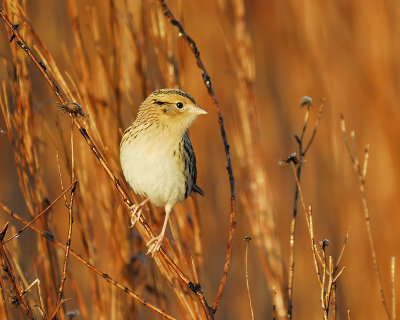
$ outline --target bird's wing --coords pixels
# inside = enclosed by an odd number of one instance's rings
[[[188,161],[186,165],[188,165],[188,173],[187,179],[191,179],[191,183],[186,184],[187,188],[186,193],[186,197],[192,193],[193,192],[199,193],[200,195],[204,196],[204,192],[203,191],[200,187],[196,185],[197,176],[196,159],[191,142],[187,134],[184,134],[183,139],[185,157],[187,157]]]
[[[192,191],[197,193],[201,195],[202,196],[204,196],[204,192],[198,185],[194,184],[192,188]]]

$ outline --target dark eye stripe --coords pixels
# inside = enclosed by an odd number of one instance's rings
[[[166,104],[167,102],[156,100],[154,100],[154,103],[160,105],[160,106]]]

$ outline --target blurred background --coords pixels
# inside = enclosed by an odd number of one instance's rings
[[[220,104],[231,152],[236,185],[237,225],[227,284],[216,314],[216,319],[251,319],[245,272],[245,236],[252,236],[248,249],[248,279],[255,319],[273,319],[273,305],[278,309],[276,317],[283,318],[288,305],[287,291],[290,262],[289,240],[296,184],[291,167],[279,166],[278,161],[299,150],[294,135],[301,133],[306,109],[300,107],[301,96],[313,98],[306,140],[310,137],[321,103],[325,99],[324,108],[315,138],[306,156],[300,181],[305,205],[313,207],[314,240],[330,239],[327,253],[336,261],[350,227],[349,238],[339,267],[346,267],[336,284],[335,309],[337,319],[380,319],[386,317],[371,256],[358,180],[345,146],[340,123],[340,113],[345,117],[347,130],[355,130],[355,141],[361,162],[365,146],[369,143],[370,151],[365,188],[380,271],[388,308],[392,310],[390,259],[395,256],[396,268],[400,260],[399,209],[400,171],[396,162],[399,158],[400,4],[395,1],[229,1],[171,1],[167,4],[197,45]],[[197,157],[198,183],[205,192],[205,197],[190,199],[177,206],[171,224],[175,226],[171,236],[184,244],[183,254],[176,244],[169,248],[187,274],[192,274],[190,253],[194,257],[200,283],[210,305],[216,295],[223,270],[229,230],[230,199],[229,182],[217,114],[190,49],[165,16],[158,1],[89,0],[73,1],[30,0],[25,1],[3,1],[3,6],[33,50],[50,53],[41,57],[69,100],[79,103],[88,117],[82,120],[116,175],[123,181],[118,159],[120,134],[133,120],[141,102],[153,89],[177,86],[191,94],[210,114],[198,118],[189,132]],[[41,75],[14,42],[9,45],[10,33],[2,22],[0,37],[0,69],[2,112],[0,118],[0,201],[27,220],[39,212],[45,199],[51,202],[61,193],[57,154],[66,188],[74,175],[79,181],[75,204],[72,247],[97,267],[178,319],[194,318],[174,291],[173,286],[151,257],[144,255],[146,248],[135,228],[129,230],[129,215],[113,185],[76,129],[73,134],[73,154],[71,147],[71,119],[58,108],[55,97]],[[157,315],[93,274],[82,264],[71,258],[64,296],[64,313],[79,309],[78,319],[155,319]],[[295,266],[293,288],[293,319],[323,319],[320,299],[321,291],[315,270],[306,221],[299,202],[295,239]],[[38,277],[45,284],[46,272],[42,264],[46,259],[36,234],[28,230],[7,246],[29,284]],[[49,229],[64,244],[67,238],[68,212],[61,200],[50,212],[41,228]],[[163,210],[151,208],[146,214],[155,230],[161,230]],[[55,306],[50,297],[53,289],[49,283],[44,293],[49,315]],[[18,154],[34,167],[24,183],[21,172],[27,170]],[[51,246],[58,261],[56,270],[61,271],[64,252]],[[22,225],[1,212],[1,224],[7,221],[18,230]],[[7,125],[6,114],[21,120],[19,125]],[[7,312],[10,319],[23,318],[22,313],[12,309]],[[191,234],[186,227],[194,218],[198,230]],[[196,317],[204,318],[201,308],[193,302]],[[395,293],[399,290],[398,267],[395,273]],[[37,297],[31,293],[32,305]]]

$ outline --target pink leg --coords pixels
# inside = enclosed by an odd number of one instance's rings
[[[166,204],[165,209],[166,215],[164,221],[163,227],[161,233],[157,236],[152,238],[146,245],[149,246],[148,252],[145,254],[149,254],[149,253],[153,256],[160,249],[165,233],[170,213],[172,209],[172,206]]]
[[[150,199],[146,199],[138,205],[134,204],[128,209],[132,211],[131,216],[131,223],[129,227],[132,228],[135,224],[140,218],[141,213],[144,206],[149,200]]]

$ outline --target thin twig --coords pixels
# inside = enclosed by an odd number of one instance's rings
[[[248,251],[249,243],[251,239],[251,237],[247,236],[243,239],[246,241],[245,258],[245,272],[246,284],[247,292],[249,300],[250,309],[251,313],[251,319],[255,320],[254,314],[250,292],[249,282],[248,275]]]
[[[318,251],[316,247],[316,242],[314,236],[313,223],[312,212],[312,208],[313,207],[309,206],[308,211],[306,209],[299,180],[298,180],[296,175],[295,172],[295,165],[291,162],[294,178],[295,176],[296,183],[299,190],[299,193],[304,214],[305,214],[306,221],[311,241],[311,247],[314,259],[314,262],[317,276],[320,277],[320,273],[318,265],[318,260],[322,266],[324,264],[323,259]],[[320,285],[322,288],[322,284],[320,280]]]
[[[321,276],[317,258],[317,255],[319,259],[320,257],[318,251],[316,250],[316,246],[314,237],[313,224],[312,213],[312,209],[310,205],[309,210],[309,229],[311,242],[311,246],[313,257],[314,265],[317,276],[317,278],[319,282],[320,287],[322,288],[322,283],[320,277]]]
[[[350,229],[350,227],[349,227],[345,237],[343,246],[342,247],[341,251],[337,260],[335,264],[335,266],[338,266],[340,263],[343,256],[344,251],[346,247],[348,241]]]
[[[44,319],[46,320],[45,313],[44,301],[43,297],[42,292],[40,281],[41,280],[37,279],[37,294],[39,298],[39,301],[40,305],[38,307],[42,314]]]
[[[70,189],[74,187],[77,181],[75,181],[65,190],[49,205],[33,219],[26,225],[15,233],[15,234],[8,239],[3,242],[5,244],[14,239],[20,236],[20,234],[36,221],[45,213],[55,205],[65,194]]]
[[[372,232],[371,220],[369,212],[369,209],[366,197],[365,187],[365,183],[367,170],[367,166],[369,155],[369,145],[367,145],[365,149],[364,154],[363,168],[360,167],[360,163],[356,149],[355,134],[352,130],[350,134],[351,140],[349,143],[347,136],[347,134],[344,117],[341,113],[341,127],[344,139],[345,144],[347,151],[359,180],[359,185],[365,220],[368,239],[370,247],[372,260],[376,275],[382,305],[383,305],[385,313],[388,319],[391,319],[389,308],[384,293],[381,275],[377,260],[376,253],[375,243]]]
[[[218,120],[220,127],[221,136],[223,141],[227,166],[226,168],[228,173],[230,186],[231,203],[230,222],[230,230],[226,256],[223,274],[221,279],[219,288],[216,297],[212,306],[212,312],[215,313],[224,290],[226,282],[232,251],[233,238],[236,225],[235,215],[236,207],[235,185],[233,171],[231,160],[230,148],[225,131],[224,122],[221,109],[212,84],[211,79],[200,57],[200,53],[194,41],[185,31],[183,27],[166,4],[165,0],[159,0],[161,6],[163,10],[164,15],[170,20],[171,24],[177,27],[179,31],[179,36],[183,38],[186,41],[195,57],[198,66],[201,71],[202,77],[207,90],[215,105],[218,116]]]
[[[81,124],[79,118],[76,113],[76,108],[66,108],[65,109],[72,118],[75,125],[85,140],[91,150],[115,186],[125,204],[129,209],[133,204],[133,203],[117,178],[94,143],[86,128]],[[4,22],[10,29],[13,36],[17,41],[17,43],[27,54],[42,74],[48,84],[60,102],[61,106],[67,106],[71,103],[66,100],[60,91],[57,84],[50,76],[43,64],[38,60],[17,30],[13,28],[13,24],[3,10],[0,10],[0,15]],[[200,285],[192,282],[171,258],[161,246],[158,256],[161,256],[164,260],[178,276],[189,288],[193,292],[196,294],[209,320],[212,319],[213,315],[209,307],[206,299]],[[154,237],[154,233],[143,216],[140,214],[139,221],[150,238]],[[234,210],[234,196],[231,200],[231,210]],[[234,219],[234,214],[231,214],[231,226]],[[230,240],[233,236],[233,232],[231,231]],[[231,244],[229,249],[228,247],[229,255],[231,250]],[[227,278],[224,271],[225,276],[223,279]],[[232,185],[233,181],[234,180],[230,180]]]
[[[395,320],[396,318],[396,303],[395,284],[395,259],[394,255],[391,259],[391,289],[392,307],[392,320]]]
[[[328,265],[329,275],[327,291],[325,294],[325,299],[326,313],[327,319],[329,314],[329,309],[331,294],[332,287],[333,281],[332,282],[333,268],[333,261],[332,256],[329,256]]]
[[[277,235],[276,224],[276,217],[270,190],[269,180],[263,158],[264,140],[260,131],[260,117],[262,109],[258,108],[256,98],[256,63],[253,42],[247,21],[249,17],[246,11],[246,0],[229,0],[227,1],[217,1],[220,8],[219,16],[230,16],[232,36],[223,36],[222,38],[227,48],[226,52],[231,59],[232,70],[237,77],[235,86],[229,88],[233,94],[236,107],[232,109],[237,121],[237,128],[234,132],[234,141],[237,145],[236,152],[238,159],[242,164],[239,169],[239,174],[243,183],[241,190],[241,197],[237,199],[243,203],[243,211],[248,217],[250,227],[256,241],[255,246],[258,250],[270,295],[274,297],[273,308],[278,318],[286,318],[287,310],[287,289],[283,279],[283,272],[286,268],[283,263],[280,245]]]
[[[314,128],[308,143],[306,147],[304,149],[304,154],[306,154],[312,143],[314,139],[317,132],[318,127],[322,116],[322,112],[324,108],[325,104],[325,99],[323,99],[319,109],[318,111],[318,115],[314,125]]]
[[[332,292],[332,307],[333,305],[332,312],[332,319],[335,320],[337,319],[337,311],[336,294],[337,287],[336,283],[333,283],[332,286],[333,287]]]
[[[295,174],[296,180],[293,211],[292,218],[290,226],[290,235],[289,239],[290,251],[289,265],[288,282],[288,307],[287,311],[288,319],[292,319],[293,307],[293,289],[294,275],[295,261],[294,263],[295,255],[295,228],[297,219],[298,204],[299,192],[299,188],[296,181],[300,181],[302,169],[302,165],[299,163],[297,167],[297,173]],[[300,161],[302,161],[302,157],[306,155],[303,152],[303,141],[309,118],[310,110],[308,106],[304,117],[304,121],[300,137],[300,139],[296,133],[295,137],[298,144]]]
[[[39,283],[39,280],[37,279],[35,280],[25,289],[21,292],[21,296],[27,293],[34,285]]]
[[[53,312],[53,313],[50,317],[51,320],[57,320],[56,316],[58,312],[58,311],[61,307],[64,304],[65,300],[59,300],[61,301],[57,302],[55,309]]]
[[[329,239],[322,240],[321,249],[322,247],[322,257],[317,249],[314,237],[312,213],[312,209],[310,205],[307,214],[301,188],[300,183],[296,175],[295,165],[292,160],[290,163],[291,164],[297,187],[299,191],[299,195],[305,216],[309,232],[311,243],[311,248],[313,255],[314,264],[317,277],[321,290],[320,295],[321,306],[323,311],[323,316],[324,320],[328,320],[331,302],[332,300],[333,310],[333,320],[336,316],[336,282],[343,272],[346,267],[342,267],[338,272],[340,262],[343,256],[344,250],[347,244],[349,233],[349,229],[346,235],[342,249],[337,260],[337,262],[334,266],[332,256],[329,256],[327,265],[327,260],[326,249],[329,244]],[[322,273],[321,275],[319,263],[321,265]]]
[[[346,268],[347,267],[342,267],[342,269],[340,269],[340,270],[335,276],[332,280],[333,283],[337,281],[337,280]]]
[[[327,320],[326,308],[325,299],[325,295],[326,277],[326,255],[325,246],[323,244],[322,250],[323,258],[323,262],[322,281],[321,296],[320,298],[322,306],[323,311],[324,311],[323,315],[325,320]]]
[[[40,291],[40,281],[39,279],[35,279],[27,288],[22,291],[21,296],[22,296],[28,292],[34,285],[37,285],[38,289],[40,305],[35,304],[34,307],[39,309],[43,319],[46,320],[48,319],[47,315],[45,314],[44,309],[43,303]]]
[[[107,274],[103,272],[98,269],[88,261],[79,254],[72,249],[70,249],[70,255],[77,259],[78,261],[82,263],[92,271],[103,278],[108,282],[120,289],[139,302],[152,310],[169,319],[175,319],[175,318],[165,313],[164,311],[153,305],[138,295],[133,292],[132,290],[116,281]],[[42,237],[53,243],[58,247],[66,251],[67,249],[66,245],[62,244],[62,243],[55,239],[54,235],[47,231],[43,231],[34,225],[30,224],[28,227]],[[28,225],[29,223],[7,207],[4,203],[0,201],[0,207],[4,212],[13,217],[24,225]]]
[[[295,174],[296,181],[293,211],[290,227],[290,236],[289,240],[290,250],[289,266],[288,281],[288,307],[287,311],[288,319],[292,319],[293,307],[293,294],[294,272],[295,265],[294,261],[295,257],[295,230],[297,217],[300,179],[301,179],[302,167],[303,159],[306,155],[315,137],[322,114],[323,109],[325,105],[325,101],[323,100],[320,106],[315,124],[309,140],[304,149],[305,139],[305,134],[308,126],[311,107],[311,99],[305,96],[301,105],[307,108],[305,113],[303,125],[301,132],[300,137],[296,134],[295,139],[298,145],[298,150],[299,154],[297,164],[297,171]],[[309,222],[306,215],[307,222],[309,225]],[[294,165],[293,161],[290,162]]]
[[[22,286],[19,281],[15,273],[11,260],[12,260],[8,251],[4,244],[3,240],[8,226],[8,221],[0,234],[0,257],[2,270],[4,271],[11,285],[12,289],[12,296],[10,300],[14,307],[20,307],[24,313],[27,319],[35,319],[34,314],[27,300],[25,295],[22,294],[23,290],[22,291]]]
[[[69,216],[68,223],[68,233],[66,247],[62,274],[61,279],[60,285],[58,290],[57,297],[56,305],[60,304],[62,298],[63,290],[67,275],[66,276],[67,270],[68,260],[70,252],[71,246],[72,236],[73,214],[72,216],[73,199],[76,188],[77,182],[76,180],[75,183],[71,191],[70,200],[70,201],[67,207],[68,209]]]

